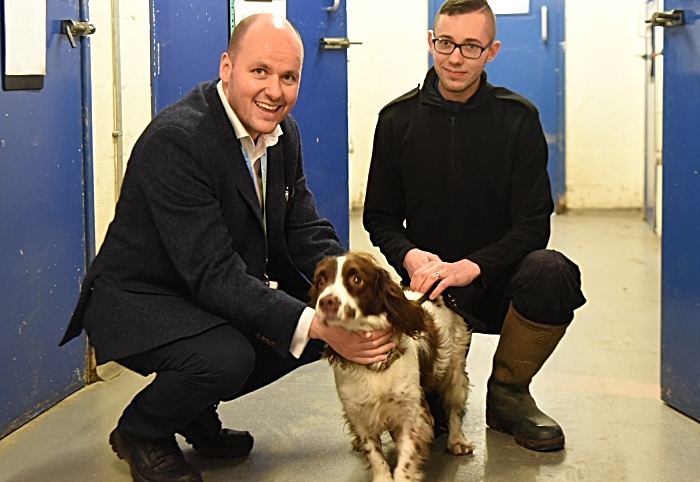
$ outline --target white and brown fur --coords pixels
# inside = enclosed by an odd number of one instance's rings
[[[393,328],[396,347],[385,362],[362,366],[343,358],[329,347],[325,354],[333,368],[337,389],[356,450],[367,454],[373,473],[373,482],[423,480],[422,468],[434,437],[433,420],[424,394],[433,390],[439,393],[448,417],[447,451],[456,455],[471,454],[473,446],[463,434],[462,424],[468,393],[468,378],[465,370],[466,358],[472,335],[462,318],[445,306],[441,299],[418,303],[419,293],[405,291],[368,253],[350,252],[343,256],[323,259],[317,266],[311,291],[312,304],[321,322],[331,325],[340,325],[350,331],[366,331]],[[387,430],[396,443],[397,461],[393,476],[383,454],[380,438]]]

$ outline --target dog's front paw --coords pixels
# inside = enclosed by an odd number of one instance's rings
[[[363,443],[358,436],[354,436],[351,442],[353,451],[360,453],[367,453],[367,451]]]
[[[372,482],[394,482],[394,480],[391,474],[378,474],[380,475],[375,475],[372,480]]]
[[[468,455],[474,452],[474,445],[465,438],[463,436],[462,440],[457,441],[448,443],[447,451],[454,455]]]

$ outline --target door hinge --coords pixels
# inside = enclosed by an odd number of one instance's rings
[[[73,48],[77,47],[75,37],[83,37],[94,34],[97,28],[92,24],[86,21],[63,20],[61,24],[63,33],[68,37],[70,43]]]

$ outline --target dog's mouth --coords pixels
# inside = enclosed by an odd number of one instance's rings
[[[316,309],[318,318],[327,324],[338,325],[343,325],[343,326],[351,324],[357,319],[357,313],[355,309],[350,307],[344,307],[330,308],[322,306],[319,304]]]

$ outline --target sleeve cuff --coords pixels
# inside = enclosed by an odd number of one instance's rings
[[[309,333],[315,312],[312,308],[306,307],[300,317],[290,345],[289,351],[295,358],[299,359],[301,356],[309,340]]]

